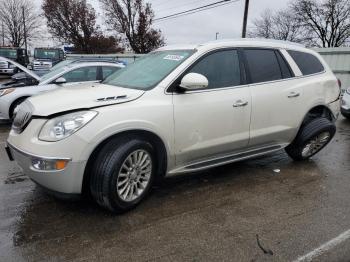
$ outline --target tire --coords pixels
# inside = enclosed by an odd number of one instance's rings
[[[9,116],[10,120],[13,120],[14,116],[14,112],[17,106],[18,106],[28,98],[26,97],[22,98],[17,99],[15,102],[13,102],[9,110]]]
[[[331,140],[334,136],[336,131],[336,127],[331,121],[324,117],[314,119],[302,126],[293,142],[285,149],[287,153],[292,159],[296,161],[300,161],[308,159],[323,149]]]
[[[156,160],[153,146],[149,143],[139,138],[131,138],[123,137],[108,142],[99,152],[92,168],[90,183],[90,189],[93,199],[101,206],[115,213],[123,213],[137,206],[148,194],[152,186],[156,173]],[[139,159],[135,162],[133,158],[131,160],[141,166],[145,166],[150,160],[150,165],[143,169],[142,168],[131,170],[124,168],[131,166],[129,161],[131,156],[134,157],[136,151]],[[140,191],[134,191],[136,185]],[[125,186],[130,188],[122,191]],[[140,156],[143,152],[143,157]]]

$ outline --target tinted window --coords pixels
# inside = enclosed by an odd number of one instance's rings
[[[311,54],[297,51],[293,51],[289,50],[288,52],[294,60],[303,74],[303,75],[307,75],[316,73],[324,71],[324,67],[318,59],[318,58]]]
[[[291,71],[289,66],[285,60],[282,56],[279,51],[276,51],[276,55],[279,63],[283,78],[290,78],[294,76],[294,75]]]
[[[240,76],[239,59],[237,50],[228,50],[214,53],[207,56],[198,62],[195,66],[190,69],[188,73],[192,72],[201,74],[207,77],[209,84],[208,88],[218,88],[235,86],[240,85],[241,81]]]
[[[67,80],[68,84],[70,82],[78,82],[91,81],[95,81],[97,77],[97,67],[95,66],[93,67],[85,67],[76,69],[71,71],[67,73],[62,76],[63,77]]]
[[[274,50],[258,49],[246,49],[245,52],[246,57],[250,73],[252,83],[256,83],[269,81],[278,80],[282,78],[281,70]]]
[[[110,75],[115,72],[120,68],[116,67],[102,67],[102,69],[103,79],[107,78]]]

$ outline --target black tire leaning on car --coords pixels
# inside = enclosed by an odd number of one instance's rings
[[[94,162],[91,173],[90,186],[91,194],[95,201],[101,206],[108,209],[113,212],[118,213],[123,213],[137,206],[148,194],[152,186],[157,171],[156,164],[155,153],[152,144],[140,138],[134,137],[120,137],[122,138],[117,138],[110,141],[103,146]],[[124,163],[133,153],[138,151],[147,153],[151,160],[151,171],[147,186],[144,188],[142,193],[135,199],[131,201],[125,201],[119,193],[117,188],[118,178],[121,172],[122,167]]]
[[[311,157],[316,154],[324,148],[331,140],[335,136],[336,129],[335,125],[329,119],[322,117],[311,120],[302,126],[293,142],[285,149],[288,155],[294,160],[299,161],[305,160]],[[309,145],[311,141],[317,141],[316,139],[323,135],[325,139],[320,146],[315,147],[315,152],[313,152],[309,155],[303,155],[303,150]]]

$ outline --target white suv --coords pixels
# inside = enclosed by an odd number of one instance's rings
[[[102,206],[114,212],[126,211],[139,203],[146,195],[155,181],[163,176],[197,171],[273,152],[284,148],[294,160],[305,160],[320,151],[332,138],[336,131],[334,123],[340,109],[338,81],[320,55],[299,45],[286,42],[247,39],[247,40],[218,41],[201,45],[164,47],[141,58],[126,68],[119,70],[100,84],[85,84],[63,88],[27,99],[18,109],[7,143],[9,157],[14,158],[27,174],[38,184],[64,197],[87,192]]]

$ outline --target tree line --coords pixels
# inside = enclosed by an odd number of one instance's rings
[[[0,0],[0,29],[6,42],[13,46],[22,46],[24,42],[24,21],[26,25],[26,35],[28,40],[39,41],[43,34],[44,28],[43,21],[52,37],[62,42],[73,44],[78,52],[87,53],[106,53],[121,52],[127,49],[137,53],[147,53],[163,45],[165,41],[161,31],[153,28],[154,14],[151,4],[140,0],[97,0],[102,8],[104,17],[103,28],[98,22],[96,10],[85,0],[43,0],[40,12],[31,0]],[[249,37],[269,38],[303,43],[308,46],[331,47],[350,45],[350,0],[293,0],[282,10],[273,11],[268,9],[262,12],[259,18],[253,20],[248,32]]]
[[[85,0],[44,0],[41,7],[42,11],[37,10],[32,0],[2,0],[0,3],[0,19],[3,36],[10,45],[18,47],[23,45],[24,41],[24,22],[26,26],[26,35],[28,40],[39,41],[43,34],[43,21],[46,21],[47,28],[52,37],[62,42],[73,44],[76,51],[84,53],[105,53],[122,52],[127,48],[136,53],[147,53],[163,45],[165,41],[161,31],[153,28],[154,11],[149,3],[145,3],[144,0],[99,0],[104,13],[105,21],[105,25],[103,29],[98,22],[96,10]]]
[[[274,11],[267,9],[263,11],[260,17],[254,20],[248,34],[251,37],[270,38],[302,43],[308,46],[325,47],[333,47],[346,46],[350,44],[350,0],[294,0],[289,3],[285,9]]]

